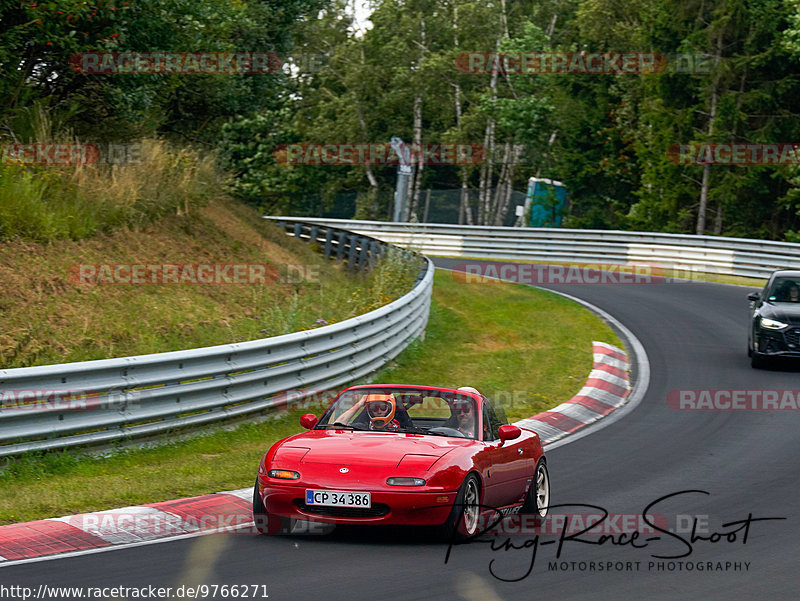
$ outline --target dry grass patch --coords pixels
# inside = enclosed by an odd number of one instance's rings
[[[304,242],[289,237],[250,208],[229,200],[219,200],[186,214],[174,214],[139,230],[124,229],[79,241],[59,240],[48,242],[13,241],[0,244],[0,304],[4,326],[0,334],[0,369],[152,353],[250,340],[315,327],[318,318],[330,323],[360,314],[397,298],[410,289],[416,275],[417,266],[389,265],[368,276],[353,276],[333,261],[327,262]],[[270,264],[276,273],[286,265],[307,267],[308,280],[272,285],[232,284],[119,284],[89,285],[77,283],[71,275],[81,264],[201,264]]]

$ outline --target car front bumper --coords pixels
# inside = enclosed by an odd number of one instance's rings
[[[395,491],[355,489],[345,486],[329,490],[348,490],[354,492],[371,492],[371,509],[306,505],[305,500],[306,490],[310,488],[319,490],[325,487],[308,486],[301,483],[293,484],[276,484],[271,481],[265,484],[259,478],[259,489],[264,507],[268,513],[282,517],[337,524],[352,524],[441,525],[448,519],[458,491],[425,491],[423,486],[418,490],[402,490]]]
[[[780,330],[772,330],[761,327],[756,330],[754,341],[754,351],[761,355],[766,356],[800,357],[800,326],[793,326]]]

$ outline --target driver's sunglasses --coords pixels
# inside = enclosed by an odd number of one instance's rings
[[[472,408],[468,406],[465,406],[461,407],[455,407],[453,411],[455,412],[453,413],[458,413],[465,414],[472,413]]]
[[[390,403],[383,401],[373,401],[369,403],[370,408],[374,411],[381,412],[388,412],[390,409]]]

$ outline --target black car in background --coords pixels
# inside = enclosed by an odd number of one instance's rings
[[[748,354],[753,368],[764,368],[773,357],[800,357],[800,270],[778,270],[772,273],[762,291],[750,293],[748,297],[750,303],[750,326],[748,336]]]

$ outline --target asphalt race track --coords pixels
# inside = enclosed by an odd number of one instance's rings
[[[800,588],[800,411],[688,411],[668,407],[669,391],[706,389],[763,390],[800,389],[800,367],[789,365],[766,371],[751,369],[746,353],[747,288],[691,281],[642,285],[565,285],[552,287],[593,303],[623,322],[643,344],[650,362],[650,385],[640,405],[624,418],[548,453],[554,503],[571,505],[550,510],[557,513],[599,513],[597,507],[636,519],[648,505],[661,498],[686,491],[659,502],[650,511],[663,516],[676,535],[644,530],[637,540],[631,532],[599,545],[565,539],[557,560],[558,535],[503,537],[453,547],[446,565],[447,544],[429,542],[425,532],[408,529],[339,529],[331,536],[264,537],[248,534],[211,535],[0,568],[0,586],[173,586],[207,584],[264,584],[255,597],[273,600],[395,600],[438,599],[481,601],[500,599],[670,599],[766,599],[797,599]],[[697,534],[716,541],[690,540],[692,520],[698,518]],[[465,260],[440,260],[438,266],[450,267]],[[507,539],[519,549],[502,546]],[[599,537],[583,536],[596,544]],[[785,520],[754,521],[767,517]]]

